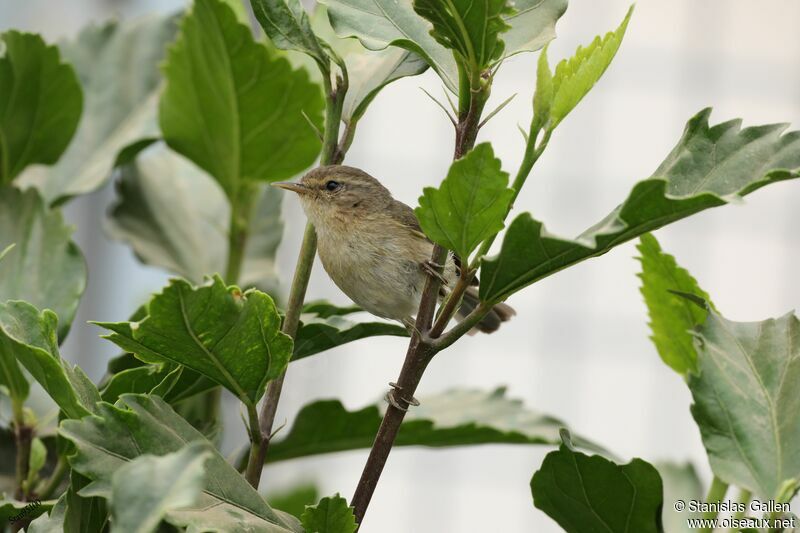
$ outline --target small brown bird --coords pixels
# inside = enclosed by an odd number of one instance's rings
[[[424,235],[412,208],[394,199],[389,191],[379,181],[360,169],[339,165],[318,167],[303,176],[299,182],[279,182],[272,185],[297,193],[306,214],[315,227],[318,237],[318,254],[327,273],[338,287],[357,304],[374,315],[400,321],[408,327],[412,327],[426,279],[433,243]],[[506,304],[497,304],[474,328],[490,334],[516,313]],[[479,302],[477,289],[473,286],[466,291],[456,318],[464,318]],[[449,256],[441,277],[451,288],[458,276],[457,258]],[[442,297],[448,288],[443,286]]]

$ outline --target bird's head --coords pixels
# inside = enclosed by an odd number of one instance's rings
[[[298,194],[306,214],[315,225],[320,225],[333,218],[341,220],[359,218],[382,212],[392,201],[391,193],[379,181],[360,169],[341,165],[331,165],[319,167],[307,173],[298,182],[277,182],[272,185]]]

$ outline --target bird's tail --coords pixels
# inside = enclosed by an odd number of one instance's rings
[[[471,335],[478,331],[485,333],[491,333],[497,330],[503,322],[507,321],[516,314],[515,310],[505,303],[500,303],[493,306],[490,312],[479,322],[475,326],[470,332]],[[477,307],[480,301],[476,287],[469,287],[464,294],[461,305],[456,314],[456,318],[460,320],[464,319],[469,313]]]

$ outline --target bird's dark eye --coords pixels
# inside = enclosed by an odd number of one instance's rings
[[[334,191],[340,188],[340,183],[336,181],[332,180],[329,180],[325,185],[326,190],[330,191]]]

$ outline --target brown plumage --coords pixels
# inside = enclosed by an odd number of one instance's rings
[[[405,204],[394,199],[389,191],[379,181],[360,169],[339,164],[315,168],[298,181],[273,184],[297,193],[308,218],[314,225],[318,235],[318,253],[326,271],[337,286],[358,305],[375,315],[409,324],[418,308],[426,274],[422,267],[431,257],[433,244],[423,233],[413,210]],[[474,328],[489,334],[514,315],[513,309],[504,304],[498,304]],[[471,286],[465,294],[457,315],[461,319],[479,304],[478,291]],[[452,255],[446,262],[443,277],[451,287],[458,275],[458,262]]]

